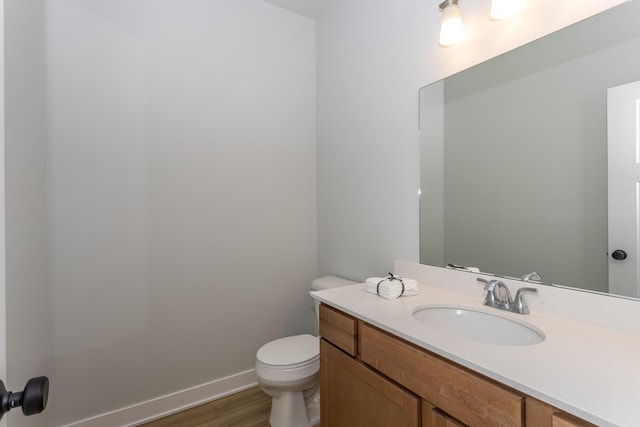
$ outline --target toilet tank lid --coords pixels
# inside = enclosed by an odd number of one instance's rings
[[[312,281],[311,290],[315,291],[345,286],[356,284],[357,282],[335,276],[325,276],[316,279]]]

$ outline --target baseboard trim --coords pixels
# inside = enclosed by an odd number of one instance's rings
[[[116,426],[129,427],[137,425],[170,415],[174,413],[248,389],[257,385],[255,370],[251,369],[243,372],[163,396],[72,423],[62,427],[112,427]]]

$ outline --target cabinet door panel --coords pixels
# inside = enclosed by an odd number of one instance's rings
[[[391,426],[418,427],[420,418],[420,401],[418,397],[395,384],[322,339],[321,344],[321,427],[387,427]]]
[[[433,410],[431,413],[431,423],[430,427],[467,427],[465,425],[450,417],[449,417],[437,410]]]
[[[422,403],[422,427],[469,427],[464,424],[454,419],[443,412],[428,402],[423,400]]]
[[[524,397],[493,382],[382,331],[363,322],[359,323],[359,348],[360,356],[364,362],[423,398],[462,422],[475,427],[519,427],[523,425]]]

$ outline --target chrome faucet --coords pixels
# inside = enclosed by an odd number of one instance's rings
[[[481,278],[476,278],[480,282],[485,283],[484,290],[488,291],[483,304],[485,305],[503,310],[520,314],[529,314],[530,312],[523,298],[523,293],[528,292],[537,292],[537,288],[524,287],[517,290],[515,299],[512,299],[509,289],[503,281],[495,279],[489,280]]]

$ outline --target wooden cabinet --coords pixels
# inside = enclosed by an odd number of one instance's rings
[[[409,343],[403,341],[366,323],[361,323],[359,327],[359,351],[361,359],[378,371],[401,384],[461,422],[471,426],[490,427],[518,427],[523,425],[524,396],[508,389],[498,384]]]
[[[392,426],[413,427],[418,427],[420,422],[420,399],[416,396],[393,382],[386,379],[362,363],[332,345],[325,340],[321,340],[321,427],[388,427]]]
[[[357,335],[357,319],[324,304],[320,306],[319,315],[319,323],[320,333],[323,338],[349,354],[356,357]]]
[[[449,415],[437,408],[427,401],[422,401],[422,427],[469,427],[453,418]]]
[[[396,427],[595,427],[594,425],[496,382],[329,306],[323,304],[320,308],[321,362],[321,427]]]
[[[528,396],[526,399],[526,409],[527,407],[526,418],[527,426],[554,427],[596,427],[595,425],[564,412],[550,405]]]

